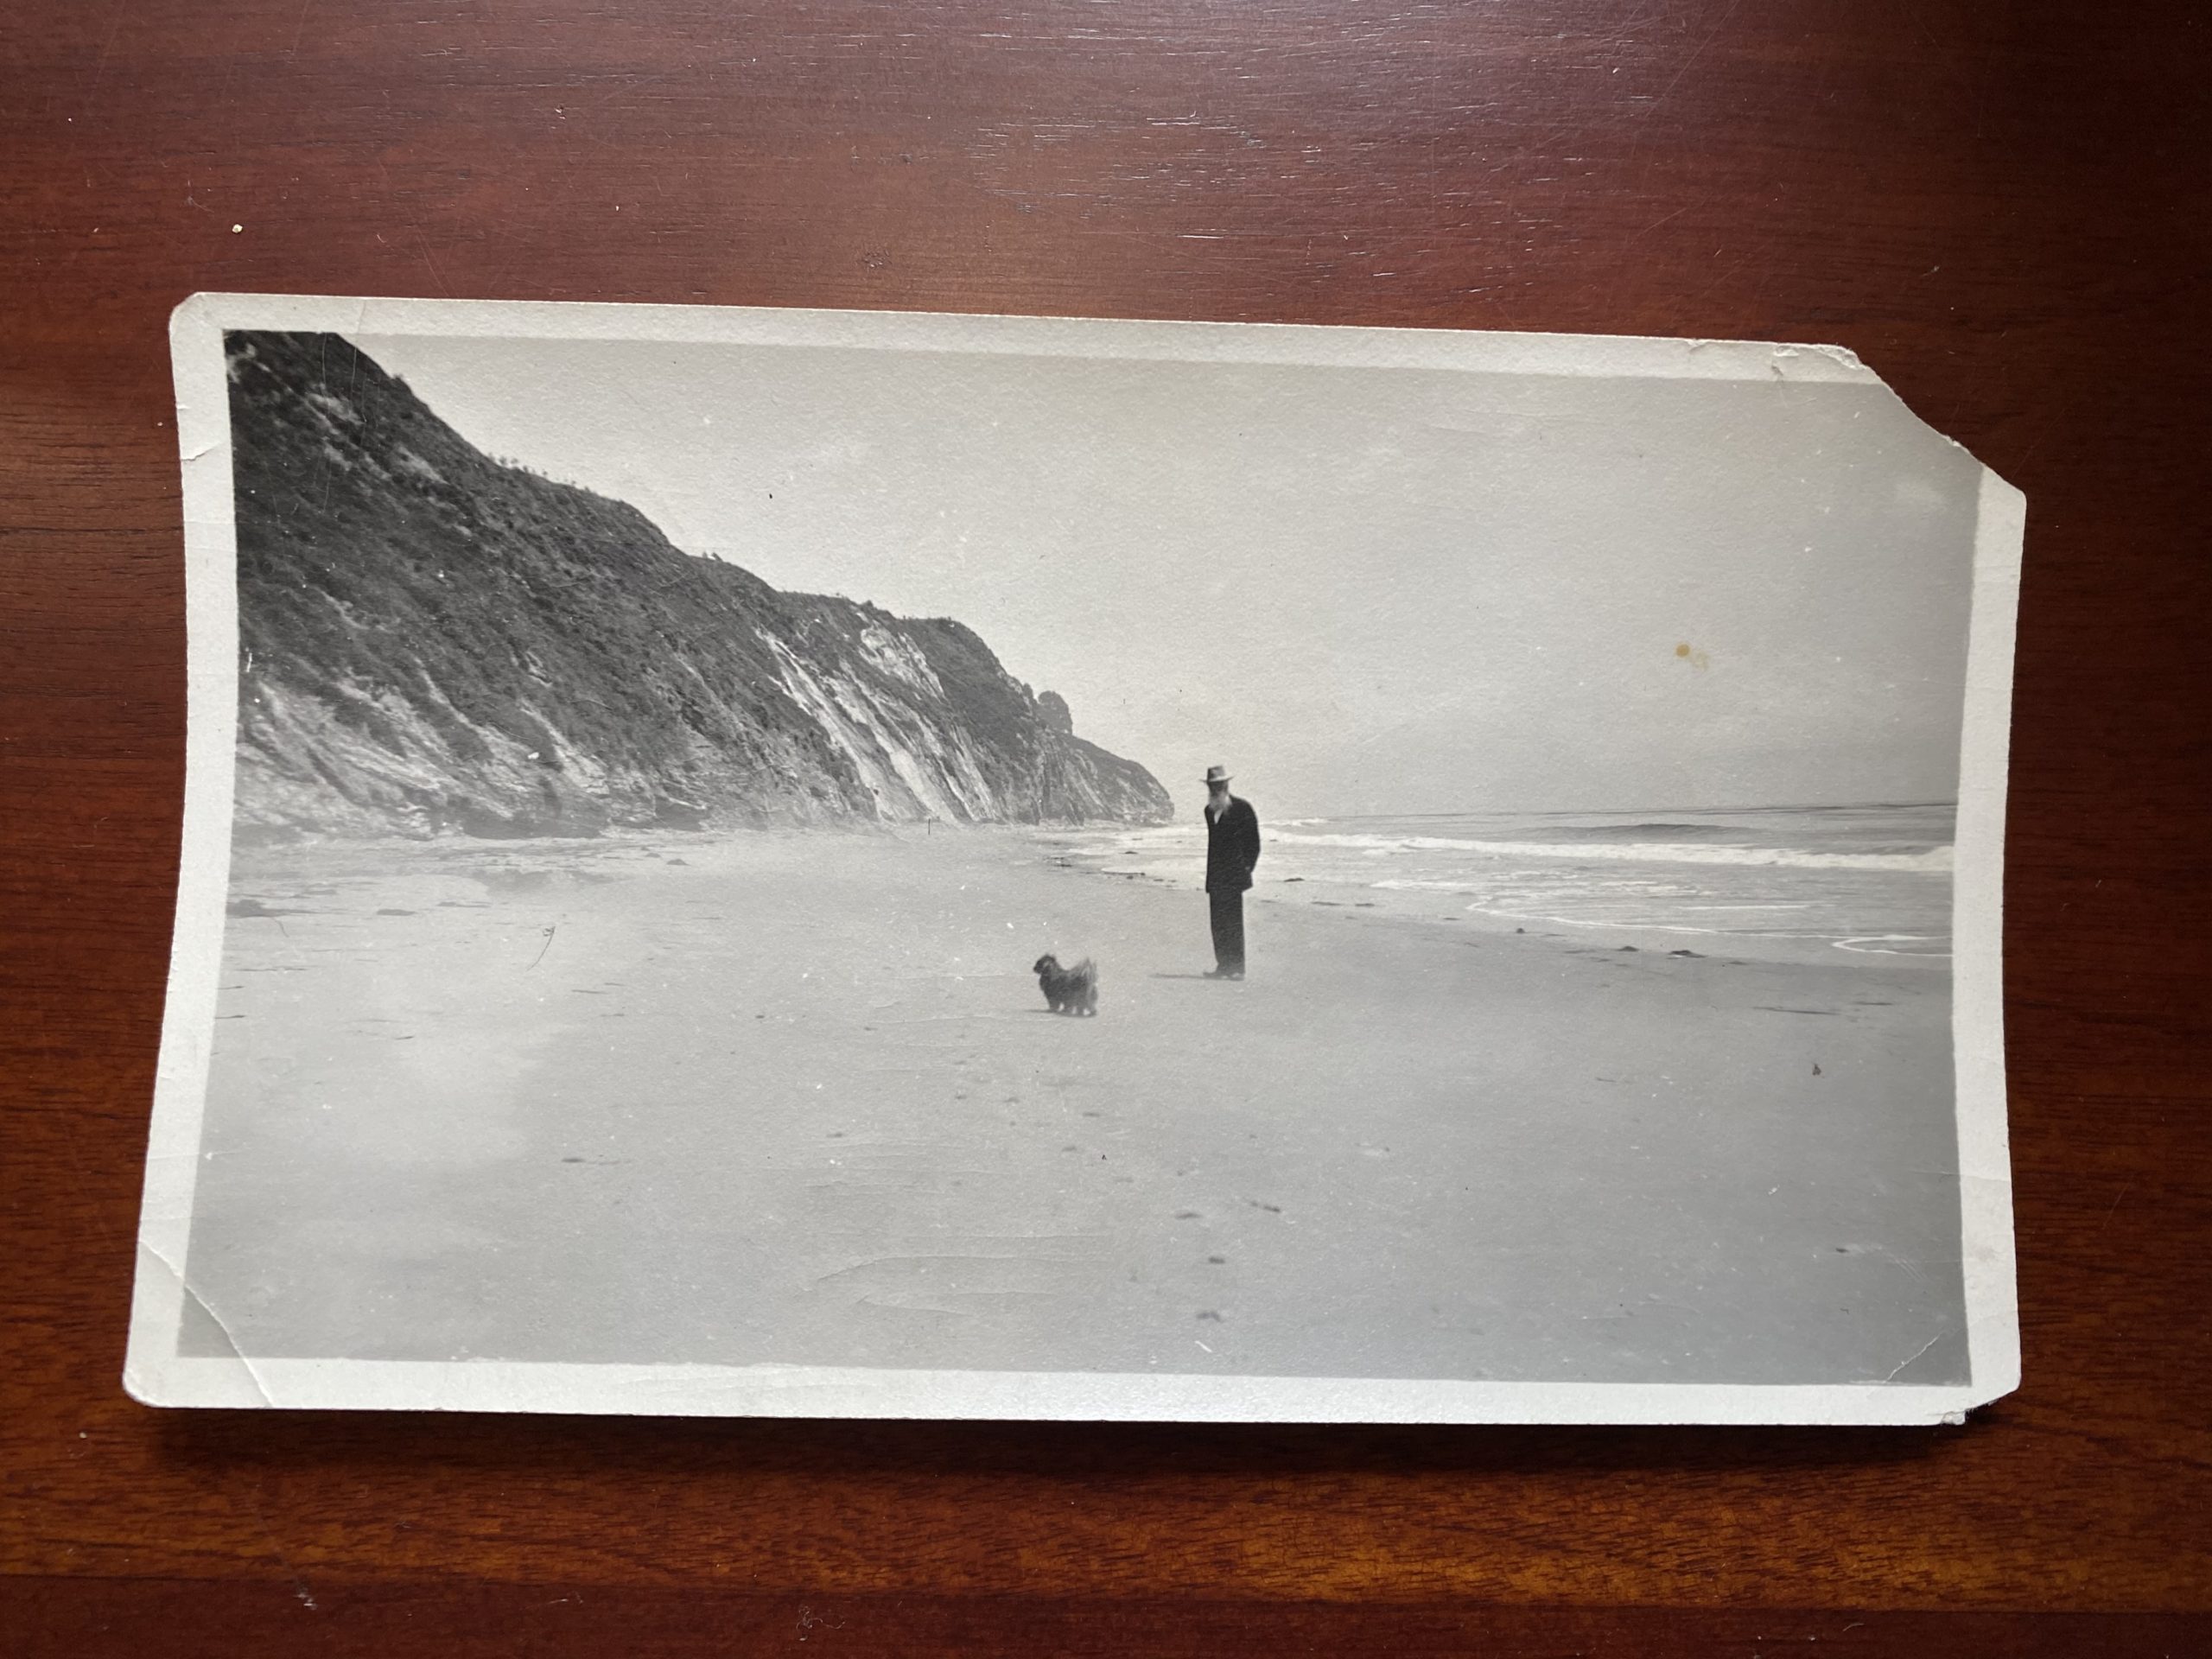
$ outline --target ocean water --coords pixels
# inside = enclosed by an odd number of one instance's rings
[[[1936,804],[1559,813],[1488,813],[1263,821],[1265,846],[1255,897],[1591,938],[1678,935],[1681,948],[1703,950],[1788,947],[1787,954],[1838,952],[1942,959],[1949,956],[1954,805]],[[1202,878],[1204,828],[1189,823],[1074,837],[1076,855],[1087,865],[1181,887]]]

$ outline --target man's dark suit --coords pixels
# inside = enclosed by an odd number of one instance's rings
[[[1205,812],[1209,832],[1205,887],[1209,898],[1217,973],[1242,975],[1246,968],[1242,894],[1252,886],[1252,874],[1261,854],[1261,839],[1255,812],[1248,802],[1232,796],[1217,817],[1210,805]]]

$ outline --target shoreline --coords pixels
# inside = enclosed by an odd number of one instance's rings
[[[930,842],[941,836],[1028,841],[1054,866],[1179,893],[1201,892],[1205,835],[1201,824],[1051,823],[856,821],[833,824],[770,823],[697,830],[670,826],[610,826],[586,836],[476,836],[456,832],[419,837],[294,833],[279,839],[242,839],[232,846],[233,862],[283,862],[289,853],[372,866],[414,848],[432,859],[465,864],[551,856],[582,861],[619,861],[636,850],[712,849],[793,837],[834,846],[841,838],[861,842]],[[1263,869],[1248,896],[1249,903],[1383,912],[1395,918],[1485,932],[1694,957],[1718,957],[1817,964],[1834,961],[1834,954],[1878,957],[1891,963],[1948,975],[1951,951],[1874,949],[1891,934],[1839,938],[1751,932],[1664,922],[1591,919],[1510,912],[1413,892],[1424,883],[1334,880],[1326,876],[1282,876]],[[1160,874],[1160,861],[1148,850],[1131,854],[1114,842],[1173,831],[1187,846],[1169,861],[1187,868],[1187,880]],[[1565,843],[1540,855],[1565,865],[1578,861],[1577,849]],[[1290,820],[1300,827],[1358,820]],[[1124,855],[1141,860],[1133,868],[1114,868]],[[1948,865],[1927,872],[1949,879]]]
[[[1372,912],[1424,925],[1455,927],[1497,936],[1549,938],[1559,943],[1697,958],[1710,957],[1815,965],[1834,961],[1836,954],[1878,957],[1923,970],[1949,973],[1949,950],[1880,948],[1897,935],[1839,937],[1753,932],[1665,921],[1580,918],[1465,902],[1473,889],[1415,880],[1352,880],[1322,874],[1284,877],[1263,864],[1247,900],[1254,904],[1298,905],[1349,912]],[[1188,867],[1187,880],[1161,874],[1162,861],[1149,849],[1129,849],[1125,842],[1158,831],[1096,830],[1058,832],[1052,842],[1071,868],[1117,878],[1133,877],[1170,891],[1197,890],[1203,865],[1203,830],[1189,828],[1190,853],[1164,861]],[[1563,846],[1541,856],[1562,868],[1578,862],[1575,849]],[[1271,843],[1281,866],[1282,837]],[[1127,868],[1116,868],[1125,858],[1138,861]]]

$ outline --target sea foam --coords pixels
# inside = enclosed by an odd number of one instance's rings
[[[1277,832],[1275,842],[1352,849],[1373,852],[1465,852],[1503,858],[1780,867],[1814,869],[1946,873],[1953,868],[1953,848],[1944,845],[1914,852],[1878,853],[1827,852],[1797,848],[1731,845],[1688,842],[1577,842],[1496,841],[1427,836],[1396,836]]]

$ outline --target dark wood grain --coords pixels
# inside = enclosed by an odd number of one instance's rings
[[[1833,1659],[1907,1652],[1952,1659],[2168,1659],[2193,1651],[2202,1625],[2185,1614],[2004,1613],[1478,1606],[1440,1602],[1228,1602],[1200,1597],[1030,1598],[748,1593],[708,1586],[674,1590],[592,1585],[399,1584],[315,1592],[270,1583],[225,1587],[220,1622],[207,1618],[211,1592],[204,1580],[42,1579],[0,1585],[0,1613],[29,1646],[85,1659],[142,1659],[149,1632],[160,1632],[163,1659],[233,1659],[240,1651],[306,1652],[373,1659],[413,1651],[474,1659],[554,1652],[733,1656],[785,1653],[844,1656],[966,1656],[1006,1647],[1103,1659],[1139,1652],[1203,1658],[1261,1649],[1300,1653],[1440,1656],[1474,1652],[1554,1656],[1620,1654],[1639,1659],[1809,1653]]]
[[[0,14],[0,1216],[4,1233],[0,1618],[27,1652],[486,1651],[1415,1650],[1698,1652],[2180,1652],[2211,1644],[2212,1112],[2208,1112],[2207,411],[2212,408],[2212,51],[2195,8],[1840,3],[1397,4],[820,3],[21,0]],[[1840,342],[2029,495],[2008,878],[2008,1004],[2026,1386],[1956,1432],[1427,1431],[802,1424],[149,1413],[118,1388],[175,871],[183,708],[181,534],[164,322],[195,289],[858,306],[1781,338]]]

